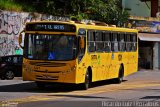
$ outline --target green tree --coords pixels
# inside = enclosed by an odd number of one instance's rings
[[[23,4],[20,9],[22,8],[24,11],[37,12],[45,14],[49,14],[59,16],[69,16],[74,19],[80,20],[85,19],[93,20],[105,22],[108,24],[114,24],[118,26],[123,26],[123,23],[127,21],[129,16],[128,12],[121,7],[121,0],[33,0],[6,0],[8,1],[13,2],[19,4]]]
[[[72,10],[74,10],[70,12],[72,12],[71,16],[78,19],[78,20],[87,19],[99,21],[105,22],[109,24],[114,24],[118,26],[123,26],[123,23],[127,21],[129,16],[129,14],[126,10],[122,9],[120,4],[121,4],[120,0],[74,0],[71,2]]]

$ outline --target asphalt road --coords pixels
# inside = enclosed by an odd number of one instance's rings
[[[37,88],[34,82],[25,82],[20,79],[10,80],[0,80],[0,106],[5,107],[110,107],[118,106],[117,107],[123,106],[134,107],[140,107],[144,106],[149,107],[160,107],[160,71],[150,71],[142,70],[123,79],[125,80],[120,84],[116,84],[111,80],[104,81],[93,83],[92,87],[90,89],[86,90],[82,90],[81,91],[80,86],[74,85],[66,86],[68,85],[61,85],[49,86],[46,88],[41,90]]]

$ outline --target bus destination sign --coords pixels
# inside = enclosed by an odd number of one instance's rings
[[[66,32],[76,32],[76,27],[74,25],[66,24],[51,23],[35,23],[31,24],[27,24],[26,26],[26,30],[29,31],[51,31]]]

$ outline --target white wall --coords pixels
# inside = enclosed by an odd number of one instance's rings
[[[130,12],[129,13],[134,16],[138,16],[149,17],[151,16],[151,3],[149,2],[145,2],[147,3],[143,2],[139,1],[141,0],[122,0],[122,4],[123,8],[132,9],[128,11]],[[148,7],[147,5],[148,3]]]

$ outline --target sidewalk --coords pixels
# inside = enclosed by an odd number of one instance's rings
[[[160,72],[160,70],[156,70],[150,69],[139,68],[138,71],[151,72],[155,71],[156,72]]]
[[[13,81],[14,80],[22,80],[22,77],[14,77]]]

